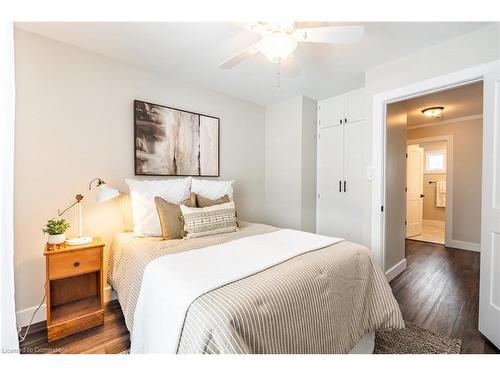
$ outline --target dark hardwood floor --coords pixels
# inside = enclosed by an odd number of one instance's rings
[[[389,283],[401,309],[405,321],[412,322],[422,327],[446,336],[462,339],[462,353],[500,353],[478,330],[479,282],[479,266],[480,258],[479,253],[469,251],[447,248],[442,245],[410,240],[406,240],[406,251],[407,267],[405,271]]]
[[[500,353],[478,330],[479,268],[479,254],[474,252],[446,248],[440,245],[416,241],[407,240],[406,254],[407,258],[407,269],[390,283],[395,296],[399,303],[405,320],[446,336],[462,339],[462,353]],[[27,338],[20,346],[23,353],[119,353],[129,348],[129,334],[126,328],[120,307],[117,301],[112,301],[106,305],[104,325],[49,343],[47,341],[47,333],[44,322],[35,324]]]

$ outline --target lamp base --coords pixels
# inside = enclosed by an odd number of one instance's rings
[[[93,239],[94,238],[85,236],[86,237],[80,237],[69,239],[66,241],[67,245],[71,246],[82,245],[89,243],[93,241]]]

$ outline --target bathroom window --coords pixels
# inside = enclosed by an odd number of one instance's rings
[[[425,153],[425,173],[446,173],[446,150],[440,150],[438,151],[429,151]]]

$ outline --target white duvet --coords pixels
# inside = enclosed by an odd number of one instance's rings
[[[202,295],[217,288],[259,272],[299,255],[326,247],[342,241],[341,239],[288,229],[284,229],[271,233],[247,237],[218,245],[180,253],[172,254],[157,258],[149,263],[145,271],[135,312],[131,341],[131,353],[176,353],[185,317],[192,302]]]

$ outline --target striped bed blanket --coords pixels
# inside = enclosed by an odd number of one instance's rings
[[[185,315],[176,347],[176,353],[348,353],[365,333],[383,329],[402,328],[404,325],[398,305],[384,276],[366,248],[348,241],[343,241],[299,255],[262,271],[208,291],[193,300]],[[162,256],[187,251],[194,251],[247,237],[274,232],[279,229],[267,225],[240,222],[240,231],[197,239],[163,241],[157,238],[138,238],[126,233],[119,234],[113,243],[109,264],[108,281],[117,292],[127,326],[134,341],[134,317],[146,268],[150,262]],[[177,285],[156,285],[155,293],[161,294],[166,288],[175,288]],[[167,308],[161,311],[164,320],[169,320],[169,312]],[[184,282],[180,278],[177,284]]]

